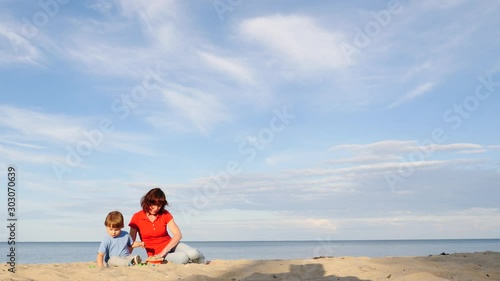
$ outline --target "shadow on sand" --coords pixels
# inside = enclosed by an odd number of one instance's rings
[[[209,277],[201,275],[194,275],[187,278],[184,280],[191,281],[269,281],[323,281],[370,281],[372,280],[362,279],[352,276],[343,276],[343,277],[332,275],[325,276],[325,271],[322,264],[313,263],[300,265],[290,265],[288,272],[272,273],[255,273],[259,270],[252,270],[253,268],[257,269],[263,265],[263,261],[254,261],[256,263],[237,268],[232,268],[221,275],[216,277]]]

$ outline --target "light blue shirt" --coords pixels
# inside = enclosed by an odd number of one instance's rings
[[[128,250],[128,246],[131,246],[133,242],[131,237],[128,232],[122,230],[117,237],[112,237],[108,235],[103,239],[100,245],[98,252],[100,253],[104,253],[104,261],[107,262],[111,256],[116,256],[125,257],[130,255],[130,251]]]

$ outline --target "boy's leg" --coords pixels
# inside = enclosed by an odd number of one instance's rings
[[[142,260],[140,256],[138,255],[134,255],[132,256],[132,255],[128,257],[132,257],[130,263],[132,263],[132,265],[137,265],[141,264]]]
[[[115,256],[111,256],[109,260],[108,261],[108,265],[111,266],[129,266],[130,261],[135,257],[133,256],[123,257]]]

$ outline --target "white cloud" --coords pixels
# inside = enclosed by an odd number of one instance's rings
[[[252,41],[266,48],[272,57],[277,57],[281,59],[283,65],[297,67],[305,71],[333,70],[339,68],[346,67],[348,63],[337,45],[345,39],[342,34],[324,29],[308,17],[293,15],[289,16],[275,15],[273,16],[261,17],[245,20],[240,27],[240,32],[247,40]]]
[[[360,154],[362,155],[357,155],[352,157],[340,159],[336,159],[330,160],[325,161],[325,164],[340,165],[351,164],[355,164],[380,162],[395,161],[400,159],[401,158],[395,155],[384,155],[364,154]]]

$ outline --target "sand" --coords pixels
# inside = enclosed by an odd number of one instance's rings
[[[463,281],[500,280],[500,252],[482,252],[420,257],[390,257],[378,258],[356,257],[329,257],[300,260],[214,260],[207,264],[193,264],[181,265],[169,263],[165,264],[116,268],[97,268],[95,262],[67,263],[59,264],[16,264],[16,274],[8,271],[9,265],[4,263],[0,276],[0,280],[4,281],[13,280],[17,281],[32,280],[48,281],[59,280],[166,280],[213,281],[217,280],[236,281],[290,280],[339,281],[375,281],[379,280],[390,281],[394,280],[409,281],[440,281],[444,280]]]

